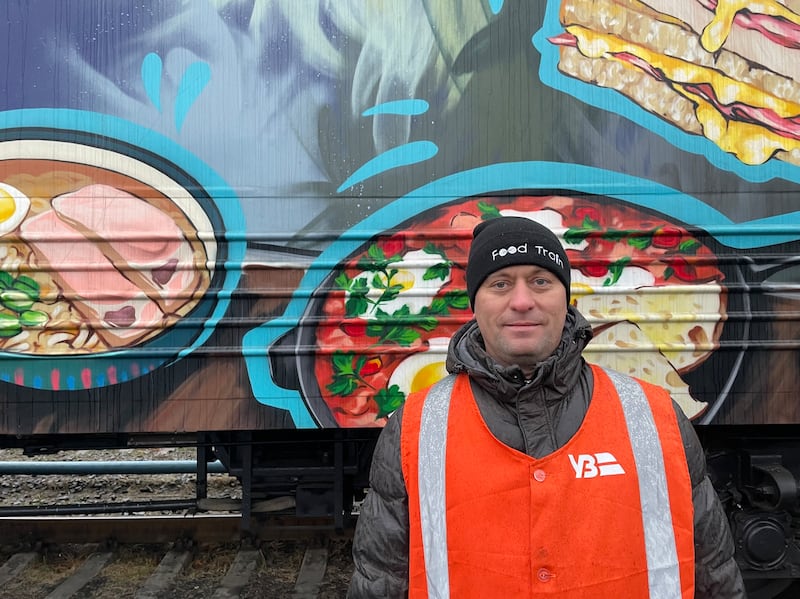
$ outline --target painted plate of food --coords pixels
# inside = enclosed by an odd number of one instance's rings
[[[0,369],[0,380],[28,387],[55,390],[73,390],[111,385],[144,375],[168,361],[185,355],[204,342],[228,304],[218,291],[235,287],[237,276],[218,267],[240,250],[224,240],[229,225],[239,222],[238,204],[216,202],[201,182],[165,157],[169,142],[160,138],[158,154],[111,137],[71,130],[27,128],[7,130],[0,136]]]
[[[465,270],[472,228],[483,220],[506,215],[523,216],[546,225],[558,234],[572,263],[572,302],[591,323],[595,335],[584,354],[588,360],[666,387],[690,418],[700,417],[712,398],[704,387],[709,371],[731,379],[736,376],[736,364],[721,364],[717,350],[726,338],[741,338],[748,298],[729,290],[739,285],[741,276],[719,258],[720,249],[711,237],[652,211],[602,196],[559,191],[469,197],[420,212],[409,220],[368,240],[345,258],[320,282],[299,318],[298,325],[268,344],[269,365],[274,382],[280,387],[299,390],[318,426],[382,426],[408,395],[444,377],[448,342],[458,328],[472,317],[465,291]],[[731,309],[737,314],[737,322],[728,322]]]

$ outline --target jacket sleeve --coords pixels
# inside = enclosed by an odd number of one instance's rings
[[[370,488],[363,503],[356,526],[353,543],[353,556],[355,568],[348,592],[347,599],[362,599],[384,597],[391,599],[407,597],[408,583],[409,529],[408,497],[400,461],[401,408],[389,420],[379,437],[371,464],[370,477]]]
[[[695,599],[744,599],[746,595],[741,574],[734,556],[734,544],[726,514],[708,475],[704,450],[691,423],[676,403],[675,408],[686,454],[693,492],[695,551]]]

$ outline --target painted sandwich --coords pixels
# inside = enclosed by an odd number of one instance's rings
[[[564,33],[550,38],[550,42],[559,46],[559,70],[568,76],[622,93],[643,108],[689,133],[704,136],[748,165],[762,164],[773,158],[800,165],[800,0],[563,0],[559,11]]]

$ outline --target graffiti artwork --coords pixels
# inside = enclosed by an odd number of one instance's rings
[[[0,6],[7,52],[0,73],[0,434],[382,426],[409,394],[443,377],[448,340],[470,316],[463,271],[473,226],[481,220],[512,213],[542,222],[557,232],[572,262],[572,300],[594,327],[587,359],[662,385],[697,423],[799,423],[800,345],[800,5],[795,0],[754,2],[629,0],[520,2],[504,0],[411,0],[393,3],[260,0],[248,3],[226,0],[161,3],[32,0]]]

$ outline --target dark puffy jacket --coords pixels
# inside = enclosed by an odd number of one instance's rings
[[[454,336],[449,349],[447,367],[451,373],[468,372],[479,408],[488,427],[500,441],[533,457],[544,457],[564,445],[578,430],[586,413],[593,389],[592,373],[580,354],[591,338],[591,328],[578,311],[570,307],[561,343],[554,354],[538,365],[532,378],[526,381],[518,367],[503,368],[487,356],[475,321],[468,323]],[[355,569],[348,595],[349,599],[398,598],[407,597],[409,534],[408,498],[403,478],[400,459],[401,408],[389,420],[378,441],[370,472],[371,489],[362,507],[354,537],[353,550]],[[696,564],[696,598],[721,599],[745,597],[742,579],[733,555],[734,547],[725,513],[706,473],[705,455],[692,425],[675,403],[693,488]]]

